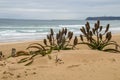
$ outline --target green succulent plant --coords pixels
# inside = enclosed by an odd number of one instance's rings
[[[73,37],[73,32],[70,31],[68,32],[67,28],[63,28],[62,30],[59,30],[58,34],[57,32],[55,36],[53,29],[50,29],[50,34],[47,35],[47,39],[44,39],[43,41],[46,46],[47,47],[51,47],[55,50],[66,50],[73,49],[75,47],[76,43],[75,39],[76,40],[77,39],[75,36],[74,42],[72,46],[70,43],[70,42]],[[48,44],[48,42],[49,42],[49,43]]]
[[[95,23],[93,28],[91,28],[89,23],[88,21],[85,25],[85,27],[80,28],[80,30],[82,33],[80,36],[80,38],[82,42],[78,43],[79,44],[84,44],[88,46],[92,49],[101,50],[101,51],[116,52],[120,52],[118,49],[120,47],[117,43],[117,42],[111,40],[112,38],[112,34],[109,30],[110,25],[108,23],[104,32],[103,30],[103,26],[100,25],[100,21],[98,19],[97,23]],[[114,48],[105,48],[110,45],[114,45],[116,47]]]

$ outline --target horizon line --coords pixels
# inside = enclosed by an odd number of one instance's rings
[[[5,20],[52,20],[50,21],[54,20],[52,21],[57,20],[86,20],[84,19],[29,19],[25,18],[27,19],[23,18],[0,18],[2,21],[2,19]]]

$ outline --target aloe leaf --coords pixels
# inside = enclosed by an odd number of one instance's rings
[[[114,43],[105,43],[107,44],[103,44],[102,48],[104,48],[109,45],[111,45],[120,46]]]
[[[32,58],[38,55],[39,54],[36,54],[32,55],[29,59],[29,60],[34,59]]]
[[[16,56],[28,55],[30,55],[28,52],[24,51],[20,51],[16,52],[17,55]]]
[[[27,48],[27,49],[32,48],[36,48],[40,50],[41,50],[41,48],[37,46],[30,46],[28,47]]]
[[[48,57],[51,61],[52,57],[49,55],[48,56]]]
[[[50,54],[51,53],[53,49],[52,48],[49,50],[47,50],[47,54]]]
[[[28,61],[29,59],[29,57],[25,57],[27,58],[24,58],[19,61],[18,62],[18,63],[22,63]]]
[[[33,58],[31,61],[24,65],[27,66],[28,66],[32,64],[33,62]]]
[[[34,45],[38,45],[44,49],[42,50],[46,50],[44,46],[38,43],[33,43],[28,46]]]
[[[111,52],[116,53],[120,53],[120,51],[115,49],[104,49],[103,51]]]
[[[68,47],[64,48],[64,50],[71,50],[71,48],[66,48]]]

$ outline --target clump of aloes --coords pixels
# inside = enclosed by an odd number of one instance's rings
[[[114,52],[120,52],[120,51],[119,51],[116,49],[120,46],[114,41],[111,41],[112,35],[110,31],[109,30],[109,26],[111,25],[107,24],[105,31],[103,31],[103,26],[100,26],[100,21],[97,21],[97,23],[95,23],[93,28],[91,28],[89,22],[86,23],[84,28],[83,26],[80,30],[82,33],[82,35],[80,35],[80,38],[82,42],[78,44],[84,44],[88,45],[91,49],[95,49],[105,51]],[[110,48],[106,49],[105,47],[110,45],[115,45],[115,48]],[[86,38],[86,40],[83,39]]]
[[[57,32],[55,36],[53,29],[50,29],[50,33],[51,34],[47,35],[47,39],[44,39],[44,43],[47,47],[51,47],[55,50],[64,50],[73,49],[77,43],[78,41],[76,37],[75,38],[73,42],[73,45],[70,44],[71,40],[73,37],[73,32],[69,31],[68,33],[67,28],[63,28],[62,30],[59,30],[58,34]],[[48,42],[49,42],[49,43],[48,44]]]

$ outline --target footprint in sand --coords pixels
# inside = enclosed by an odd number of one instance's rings
[[[72,66],[68,66],[67,68],[71,68],[78,67],[81,65],[70,65]]]
[[[11,78],[15,75],[14,74],[10,72],[5,71],[4,70],[2,79],[6,79]]]
[[[52,66],[38,66],[38,68],[52,68]]]

